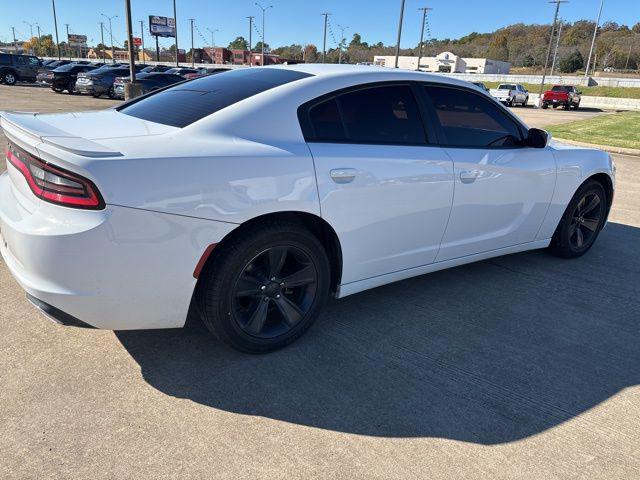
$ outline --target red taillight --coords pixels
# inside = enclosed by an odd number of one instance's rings
[[[96,186],[89,180],[79,175],[46,163],[32,156],[21,149],[10,143],[6,152],[7,161],[22,173],[33,193],[38,197],[48,202],[68,207],[75,208],[99,210],[106,206]]]

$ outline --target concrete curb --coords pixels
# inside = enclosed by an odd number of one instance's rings
[[[636,156],[640,157],[640,149],[635,149],[619,147],[604,145],[600,145],[583,142],[574,141],[553,136],[553,139],[559,142],[568,144],[572,145],[598,149],[603,150],[610,153],[626,155],[632,156]]]

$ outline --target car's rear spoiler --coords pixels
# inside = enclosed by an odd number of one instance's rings
[[[39,141],[80,156],[93,158],[112,157],[124,156],[121,152],[109,148],[96,142],[80,137],[75,136],[59,129],[38,118],[38,113],[22,112],[6,112],[0,111],[0,126],[9,134],[15,136],[26,136],[33,140]]]

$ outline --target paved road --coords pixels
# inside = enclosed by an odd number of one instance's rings
[[[108,332],[58,327],[35,312],[1,262],[0,268],[0,478],[353,478],[603,479],[640,477],[640,254],[640,159],[618,156],[619,188],[610,223],[591,252],[577,261],[560,260],[538,251],[486,261],[393,284],[331,303],[309,334],[288,349],[266,356],[247,356],[226,349],[197,329],[143,332]],[[22,99],[24,109],[59,109],[51,99],[70,109],[106,105],[110,102],[37,92]],[[0,105],[16,104],[0,86]]]

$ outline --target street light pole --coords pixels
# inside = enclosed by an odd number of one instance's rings
[[[66,28],[67,40],[67,51],[69,56],[69,60],[71,60],[71,50],[69,38],[69,24],[65,24]]]
[[[178,40],[177,23],[178,25],[177,18],[176,0],[173,0],[174,19],[175,45],[176,52],[175,56],[176,62],[176,67],[179,67]]]
[[[14,53],[17,54],[17,40],[15,34],[15,27],[12,26],[12,37],[14,48]]]
[[[144,32],[144,24],[143,20],[140,20],[139,23],[140,23],[141,31],[142,54],[142,60],[140,60],[144,63],[146,59],[145,56],[145,51]]]
[[[540,87],[539,98],[539,102],[541,105],[544,86],[544,84],[547,72],[549,58],[551,51],[555,29],[559,12],[559,8],[561,3],[568,3],[568,0],[553,0],[548,3],[555,3],[556,5],[553,23],[551,29],[551,33],[547,53],[545,59],[545,64],[542,78]]]
[[[100,22],[101,38],[102,53],[102,57],[103,61],[105,59],[104,38],[104,31],[103,33],[104,27],[104,22]]]
[[[261,66],[265,66],[265,22],[266,10],[273,7],[272,5],[266,6],[268,7],[263,7],[260,3],[256,2],[255,1],[255,5],[257,5],[262,11],[262,37]]]
[[[323,44],[323,48],[322,63],[325,63],[326,55],[326,41],[327,29],[328,17],[331,13],[326,12],[321,14],[324,16],[324,25]]]
[[[106,15],[103,13],[100,14],[109,20],[109,29],[111,46],[112,58],[112,63],[115,63],[115,55],[113,39],[112,28],[112,19],[116,18],[119,16],[117,15],[110,17]]]
[[[395,58],[394,68],[398,68],[398,64],[400,51],[400,45],[401,37],[403,22],[403,17],[405,4],[405,0],[401,0],[400,12],[399,19],[398,27],[397,40]]]
[[[142,93],[141,86],[136,81],[136,76],[134,52],[132,19],[131,12],[131,0],[125,0],[125,10],[128,47],[129,65],[131,81],[127,84],[125,84],[125,99],[128,100],[137,97]]]
[[[52,0],[53,12],[56,41],[56,47],[58,60],[60,60],[61,56],[60,55],[60,50],[58,34],[57,20],[55,4],[55,0]]]
[[[30,35],[29,42],[30,46],[31,54],[34,54],[34,50],[32,44],[31,46],[31,41],[33,38],[33,24],[32,23],[25,21],[22,22],[30,26]]]
[[[432,8],[426,7],[421,7],[423,8],[418,8],[418,10],[423,12],[422,19],[422,24],[420,37],[419,50],[419,54],[418,59],[417,66],[416,70],[419,71],[420,69],[420,63],[422,55],[423,49],[423,44],[424,32],[426,20],[426,16],[428,11],[432,10]]]
[[[195,18],[189,18],[191,30],[191,56],[192,60],[191,64],[193,69],[195,65],[194,54],[194,38],[193,34],[194,22]]]
[[[42,52],[41,43],[41,32],[39,24],[36,24],[38,36],[38,40],[37,45],[38,43],[38,49],[40,53]]]
[[[603,7],[603,0],[601,0],[600,3],[599,10],[595,26],[591,44],[585,72],[585,77],[587,79],[591,63],[591,59],[593,52],[598,28],[600,20]]]
[[[253,66],[252,65],[252,34],[253,22],[254,16],[248,16],[249,22],[249,42],[248,46],[249,56],[249,67]]]

